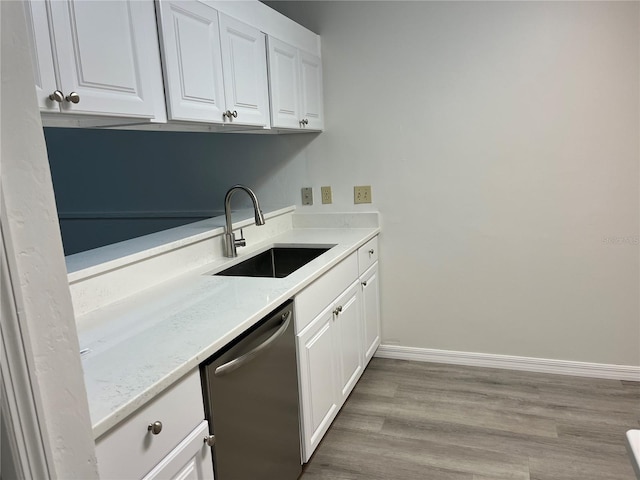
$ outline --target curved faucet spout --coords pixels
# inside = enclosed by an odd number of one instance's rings
[[[231,210],[230,201],[235,192],[239,190],[243,191],[248,194],[253,203],[255,220],[255,224],[259,226],[265,224],[264,215],[260,207],[258,199],[255,193],[249,188],[249,187],[238,184],[231,187],[226,193],[224,202],[226,226],[225,239],[225,255],[228,257],[237,257],[237,247],[246,245],[244,238],[236,240],[233,231],[232,233]]]

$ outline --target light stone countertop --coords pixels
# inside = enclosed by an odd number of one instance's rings
[[[341,228],[298,228],[310,225],[308,218],[303,218],[295,228],[255,245],[241,249],[237,259],[221,259],[175,279],[83,316],[78,331],[81,349],[90,349],[82,358],[94,438],[100,436],[192,370],[226,344],[304,288],[380,232],[379,227]],[[215,276],[210,274],[278,244],[336,245],[329,250],[290,275],[282,279]]]

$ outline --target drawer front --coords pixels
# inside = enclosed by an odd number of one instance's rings
[[[375,263],[378,259],[378,237],[376,236],[369,241],[364,245],[358,249],[358,257],[359,275],[361,275]]]
[[[204,414],[199,369],[195,370],[136,412],[96,440],[96,453],[100,478],[105,479],[129,479],[141,478],[147,473],[192,432],[204,419]],[[148,429],[148,425],[157,421],[162,422],[162,430],[154,436]]]
[[[295,297],[295,310],[296,334],[300,333],[317,315],[337,298],[358,276],[357,254],[355,252],[323,275],[318,279],[306,288]]]

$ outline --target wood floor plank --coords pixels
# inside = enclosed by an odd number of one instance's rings
[[[640,383],[460,366],[374,358],[358,383],[303,473],[301,480],[395,480],[494,480],[511,479],[534,480],[635,480],[624,445],[624,431],[640,425]]]

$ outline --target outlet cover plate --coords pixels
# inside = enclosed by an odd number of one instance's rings
[[[330,186],[322,186],[321,188],[321,192],[322,204],[331,204],[332,202],[332,191]]]
[[[313,192],[312,187],[304,187],[301,189],[302,199],[302,205],[313,205]]]
[[[367,185],[368,186],[354,186],[354,204],[372,203],[371,186]]]

